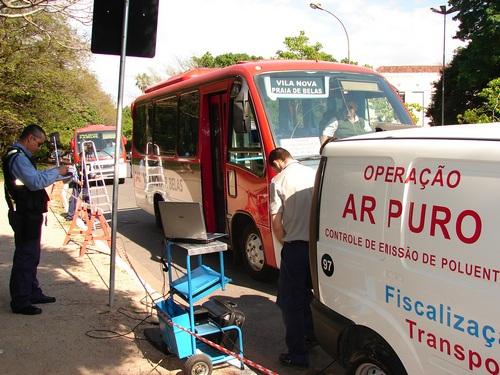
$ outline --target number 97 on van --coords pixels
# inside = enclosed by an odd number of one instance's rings
[[[324,273],[327,277],[331,277],[333,275],[334,271],[334,265],[333,260],[329,254],[324,254],[321,259],[321,266]]]

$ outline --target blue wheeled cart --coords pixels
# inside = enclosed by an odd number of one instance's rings
[[[217,364],[233,359],[233,357],[222,352],[198,339],[188,332],[194,333],[200,337],[217,334],[223,335],[228,331],[236,331],[239,353],[243,355],[242,333],[240,327],[234,325],[223,327],[218,326],[215,322],[208,320],[196,321],[195,316],[195,303],[219,289],[224,290],[226,284],[231,281],[224,273],[224,265],[223,252],[227,250],[227,243],[215,241],[204,244],[183,243],[166,241],[166,253],[169,285],[170,289],[169,297],[156,303],[160,327],[161,340],[167,345],[169,351],[181,359],[186,358],[184,374],[209,375],[212,371],[212,364]],[[186,270],[179,278],[173,279],[172,256],[173,251],[182,251],[186,253]],[[216,271],[203,264],[203,254],[218,253],[219,257],[219,269]],[[176,295],[188,305],[182,305],[173,300]],[[192,257],[196,257],[197,263],[193,270],[191,262]],[[244,363],[240,362],[241,368],[244,369]]]

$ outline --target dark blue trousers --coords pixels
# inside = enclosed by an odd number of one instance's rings
[[[30,300],[41,296],[42,294],[37,278],[37,269],[40,259],[40,250],[41,233],[43,218],[43,214],[25,213],[21,213],[9,210],[9,222],[14,232],[15,248],[13,263],[10,280],[11,308],[16,309],[22,308],[32,304]]]
[[[82,189],[80,185],[75,183],[73,189],[72,188],[72,193],[69,199],[68,210],[67,215],[73,217],[75,212],[78,198]]]
[[[312,317],[310,305],[312,299],[311,284],[311,278],[309,264],[309,249],[308,242],[302,241],[293,241],[284,243],[281,253],[281,260],[278,290],[277,303],[281,309],[286,332],[286,343],[289,355],[292,360],[300,363],[308,363],[308,358],[307,351],[304,345],[306,337],[313,337],[313,330]]]

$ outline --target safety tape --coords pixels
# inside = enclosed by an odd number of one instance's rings
[[[167,318],[167,322],[170,326],[175,327],[185,332],[206,344],[226,354],[231,356],[244,363],[251,367],[256,369],[262,373],[268,375],[280,375],[273,371],[266,368],[261,365],[250,360],[245,358],[241,355],[231,351],[224,347],[220,346],[220,345],[209,340],[187,329],[186,328],[175,323],[171,320]]]
[[[245,358],[241,355],[231,351],[226,348],[203,337],[173,322],[167,315],[162,312],[162,319],[166,317],[166,321],[170,326],[175,327],[192,336],[204,343],[226,354],[231,356],[266,375],[279,375],[278,373],[268,369],[261,365],[250,360]],[[124,252],[127,261],[134,271],[139,278],[142,284],[142,280],[137,273],[134,268],[126,252]],[[143,285],[151,300],[154,300],[149,293],[148,289]],[[156,308],[160,311],[162,310]]]

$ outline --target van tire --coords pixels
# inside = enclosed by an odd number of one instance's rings
[[[349,359],[346,370],[346,375],[402,375],[406,374],[404,367],[398,358],[387,353],[386,355],[380,353],[372,350],[361,350],[353,353]]]
[[[247,272],[253,279],[261,281],[269,280],[272,274],[272,270],[266,263],[265,255],[263,246],[263,242],[259,232],[254,224],[248,224],[244,230],[242,235],[240,248],[241,252],[241,257]]]

